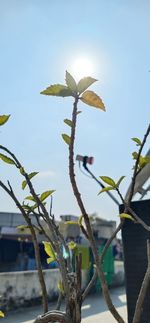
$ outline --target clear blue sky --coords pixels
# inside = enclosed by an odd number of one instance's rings
[[[97,92],[102,98],[106,106],[106,113],[80,103],[82,113],[79,117],[77,132],[76,153],[95,156],[95,162],[91,169],[97,175],[107,175],[117,179],[122,175],[126,175],[122,189],[124,195],[130,182],[132,163],[131,153],[135,150],[135,146],[130,137],[137,137],[142,138],[150,120],[150,2],[146,0],[128,0],[124,1],[116,0],[75,0],[52,0],[6,0],[0,2],[0,41],[1,45],[0,56],[0,85],[1,91],[0,100],[1,114],[11,114],[11,120],[0,130],[1,143],[11,149],[23,163],[28,172],[35,171],[41,171],[34,181],[38,193],[48,189],[55,189],[53,211],[57,217],[61,214],[72,214],[81,215],[71,190],[68,174],[68,150],[61,138],[61,133],[70,131],[64,124],[62,119],[71,117],[71,108],[72,100],[47,97],[40,95],[40,91],[49,85],[55,83],[63,83],[66,69],[71,70],[73,62],[78,58],[83,56],[90,58],[94,67],[93,76],[100,80],[90,88]],[[106,195],[97,196],[99,189],[96,183],[79,172],[77,166],[77,178],[88,213],[96,212],[107,219],[116,219],[119,210]],[[21,200],[28,194],[21,191],[21,180],[13,166],[9,166],[1,164],[1,179],[5,180],[10,179],[11,183]],[[4,193],[0,190],[0,211],[17,211],[16,207]],[[148,142],[145,151],[150,147]]]

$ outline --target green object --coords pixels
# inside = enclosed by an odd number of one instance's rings
[[[108,285],[112,285],[111,284],[113,280],[114,274],[114,260],[112,247],[111,245],[108,249],[108,250],[104,258],[103,268],[104,274],[105,272],[105,277]],[[99,279],[97,279],[96,282],[95,286],[95,290],[98,291],[101,289],[101,284]],[[101,246],[97,249],[99,250],[99,254],[101,254],[103,250],[103,246]]]
[[[89,268],[90,266],[90,257],[89,248],[85,246],[77,245],[76,249],[75,250],[75,256],[79,255],[80,253],[82,256],[82,267],[80,267],[84,270]]]
[[[114,277],[114,263],[113,250],[111,245],[108,249],[106,254],[104,258],[103,266],[103,270],[105,274],[106,281],[108,285],[111,285],[112,282]],[[97,279],[92,289],[93,289],[93,293],[94,291],[96,292],[100,290],[101,288],[101,284],[99,278],[97,278]],[[91,264],[90,277],[92,278],[94,271],[94,265],[93,267],[94,261],[92,251],[90,253],[90,259],[92,266]],[[102,245],[98,247],[99,253],[100,254],[101,254],[103,250],[104,246]]]

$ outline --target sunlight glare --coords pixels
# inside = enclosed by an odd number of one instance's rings
[[[94,68],[92,63],[89,59],[85,58],[80,58],[75,61],[74,62],[72,65],[71,72],[73,76],[76,80],[79,80],[84,77],[88,76],[92,76],[93,72],[94,72]]]

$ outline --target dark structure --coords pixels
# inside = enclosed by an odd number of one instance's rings
[[[147,240],[150,239],[150,232],[146,231],[142,226],[131,221],[126,219],[122,230],[122,234],[124,255],[125,276],[126,284],[127,303],[128,317],[128,323],[132,322],[135,309],[136,303],[139,293],[144,276],[147,268]],[[132,202],[131,205],[132,208],[136,213],[146,224],[150,226],[150,200],[145,200],[141,201]],[[150,286],[149,286],[144,304],[143,311],[140,323],[150,323]],[[120,208],[120,212],[123,212],[123,207],[121,204]]]

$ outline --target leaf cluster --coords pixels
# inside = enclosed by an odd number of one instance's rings
[[[99,193],[99,194],[105,192],[107,192],[111,190],[118,190],[119,188],[119,186],[122,181],[125,177],[126,176],[121,176],[117,182],[116,182],[111,178],[107,176],[100,176],[100,177],[104,183],[108,184],[109,186],[104,187]]]
[[[82,78],[77,84],[76,82],[72,75],[67,71],[66,72],[66,78],[65,76],[66,85],[60,84],[55,84],[48,87],[45,90],[41,91],[41,94],[51,96],[68,97],[72,97],[80,99],[82,102],[86,104],[100,109],[104,111],[105,111],[105,107],[103,102],[102,100],[95,92],[91,91],[86,91],[93,83],[97,81],[97,79],[90,77],[86,77]],[[69,125],[68,123],[67,119],[66,122],[69,126],[72,126],[69,121]]]

